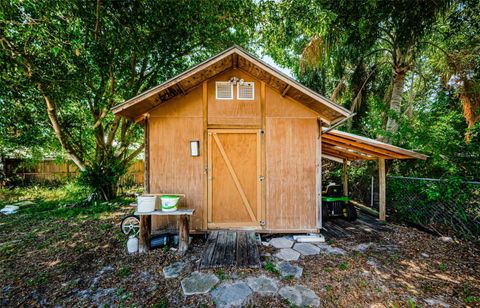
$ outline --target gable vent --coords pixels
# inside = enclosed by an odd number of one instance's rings
[[[244,82],[237,85],[237,98],[240,100],[254,100],[254,82]]]
[[[228,82],[216,82],[216,99],[233,99],[233,84],[227,81]]]

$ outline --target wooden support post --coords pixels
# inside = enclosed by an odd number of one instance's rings
[[[343,159],[343,176],[342,180],[343,184],[343,195],[345,196],[349,196],[348,185],[348,161],[347,159]]]
[[[144,193],[146,194],[150,193],[150,173],[149,150],[149,119],[147,116],[144,121]]]
[[[188,249],[189,239],[189,227],[188,216],[186,215],[183,215],[179,216],[179,251],[182,255],[186,253]]]
[[[201,145],[202,149],[203,161],[204,174],[203,179],[203,201],[202,205],[203,209],[203,229],[206,230],[208,229],[208,214],[208,189],[210,184],[208,182],[209,173],[208,166],[208,154],[209,148],[207,144],[208,140],[208,94],[208,82],[203,80],[202,89],[202,113],[203,135],[203,144]]]
[[[381,221],[385,221],[386,217],[386,178],[385,163],[385,159],[381,158],[378,161],[379,183],[379,218]]]
[[[318,136],[316,142],[316,228],[321,230],[322,226],[322,198],[321,200],[322,194],[322,133],[321,135],[322,129],[322,122],[319,118],[317,121],[318,129]]]
[[[139,243],[139,252],[142,253],[147,252],[149,249],[149,240],[151,229],[151,216],[149,215],[140,215],[140,222]]]

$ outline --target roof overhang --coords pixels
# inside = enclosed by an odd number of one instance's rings
[[[395,146],[376,140],[357,135],[336,130],[328,130],[324,127],[322,131],[327,131],[322,136],[322,154],[334,158],[351,161],[356,160],[375,160],[380,158],[387,159],[419,159],[426,160],[427,156],[416,152]]]
[[[235,68],[242,70],[267,84],[283,95],[292,98],[318,113],[320,119],[327,124],[331,125],[351,115],[350,111],[312,90],[304,86],[283,73],[251,55],[238,46],[234,46],[201,63],[165,82],[142,93],[112,108],[113,113],[135,120],[142,117],[146,113],[170,99],[179,95],[184,95],[193,89],[202,84],[202,82],[230,69]]]

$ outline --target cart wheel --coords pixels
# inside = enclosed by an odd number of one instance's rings
[[[355,221],[357,218],[357,212],[353,204],[348,203],[348,204],[345,205],[343,209],[343,217],[348,221]]]
[[[120,227],[122,233],[128,236],[131,235],[135,236],[138,235],[140,228],[140,220],[138,216],[136,215],[128,215],[123,218],[121,222]]]

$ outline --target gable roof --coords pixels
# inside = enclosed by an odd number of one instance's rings
[[[333,124],[351,115],[350,111],[332,101],[316,92],[304,86],[285,74],[249,54],[245,50],[235,45],[215,56],[168,80],[163,83],[117,105],[112,108],[113,113],[127,117],[131,119],[136,119],[159,105],[176,96],[185,94],[205,81],[221,73],[233,68],[237,68],[247,73],[264,82],[276,90],[284,96],[288,96],[303,104],[318,113],[320,118],[329,125]]]

